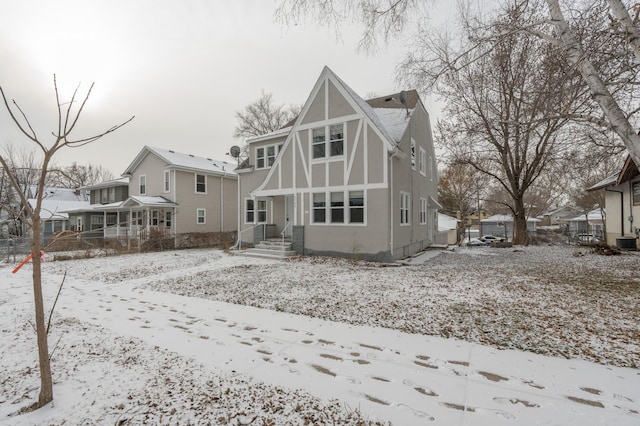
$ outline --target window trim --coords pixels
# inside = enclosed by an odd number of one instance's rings
[[[194,188],[195,194],[207,195],[207,175],[205,174],[198,173],[194,173],[194,182],[195,186]],[[198,176],[202,176],[204,177],[204,181],[203,183],[204,187],[204,191],[198,191]]]
[[[196,225],[202,225],[206,224],[206,209],[204,208],[197,208],[196,211]],[[201,223],[200,218],[202,218],[202,222]],[[202,215],[200,214],[202,211]]]
[[[346,123],[342,122],[339,122],[311,128],[309,130],[309,135],[310,147],[309,152],[311,162],[322,162],[333,161],[345,158],[346,144]],[[342,127],[341,138],[332,139],[332,128],[335,128],[339,126]],[[314,132],[318,130],[323,130],[323,141],[314,142]],[[339,154],[332,155],[332,147],[339,142],[341,143],[341,153]],[[323,156],[315,157],[314,146],[323,146]]]
[[[411,226],[411,194],[404,191],[400,191],[400,226]]]
[[[164,193],[169,193],[171,190],[171,185],[170,181],[171,175],[170,170],[165,170],[164,173]]]
[[[427,164],[426,166],[427,159],[426,150],[420,146],[419,151],[419,170],[420,174],[426,177],[427,175]]]
[[[139,176],[139,194],[142,195],[146,195],[146,174],[143,174]]]
[[[281,150],[283,143],[278,143],[276,144],[272,144],[259,146],[255,148],[255,167],[254,165],[255,170],[262,170],[269,169],[275,165],[275,162]],[[273,148],[273,156],[268,155],[269,148]],[[262,150],[263,156],[258,156],[258,150]],[[263,165],[261,166],[257,163],[262,160]],[[271,164],[268,163],[271,161]]]
[[[245,211],[244,218],[245,222],[243,223],[248,224],[255,224],[256,222],[256,200],[252,198],[245,198],[245,204],[244,202]],[[251,213],[252,217],[251,221],[248,220],[248,214]],[[250,210],[248,205],[249,201],[252,203],[251,209]]]

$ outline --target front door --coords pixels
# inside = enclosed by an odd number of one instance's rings
[[[290,238],[292,237],[292,229],[294,221],[294,195],[286,195],[285,198],[285,237]]]

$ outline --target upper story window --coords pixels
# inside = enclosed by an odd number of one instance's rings
[[[426,224],[427,222],[427,199],[423,198],[420,198],[420,224]]]
[[[109,203],[113,203],[115,202],[116,194],[116,189],[115,187],[111,187],[110,189],[109,187],[109,197],[108,195],[109,201],[108,201]]]
[[[434,162],[432,157],[429,157],[429,178],[432,182],[434,178]]]
[[[195,192],[198,193],[206,194],[206,175],[199,174],[195,174]]]
[[[271,167],[274,163],[277,156],[283,144],[279,144],[277,145],[272,145],[264,146],[256,148],[256,163],[256,169],[262,169]]]
[[[414,139],[411,139],[410,154],[411,162],[411,166],[412,170],[416,170],[416,143]]]
[[[106,204],[108,201],[108,190],[107,188],[103,188],[101,191],[101,202],[102,204]]]
[[[419,148],[419,169],[420,173],[424,176],[426,176],[426,170],[427,164],[426,166],[427,160],[426,152],[423,148]]]
[[[164,192],[166,193],[170,192],[170,172],[169,170],[165,170],[164,173]]]
[[[312,158],[317,159],[326,158],[328,152],[328,157],[344,156],[344,124],[337,124],[334,125],[316,128],[312,130]],[[329,137],[329,141],[326,137],[328,131]]]
[[[139,194],[142,195],[146,195],[146,175],[140,175],[139,178]]]

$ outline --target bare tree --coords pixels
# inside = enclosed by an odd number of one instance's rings
[[[71,135],[76,126],[93,88],[93,83],[76,109],[77,98],[79,87],[76,88],[71,98],[68,102],[61,101],[55,74],[53,80],[57,106],[58,128],[52,132],[52,140],[48,143],[38,136],[27,116],[15,100],[9,102],[1,85],[0,92],[7,111],[13,121],[24,136],[38,147],[42,155],[38,184],[35,207],[31,207],[27,201],[27,195],[20,186],[19,182],[4,156],[0,154],[0,163],[5,171],[10,182],[20,199],[27,213],[27,218],[32,231],[31,252],[35,315],[35,325],[37,336],[39,365],[41,384],[38,401],[32,407],[37,408],[41,407],[53,400],[52,380],[48,347],[47,332],[44,315],[44,306],[42,290],[41,260],[40,256],[41,244],[41,223],[40,214],[44,192],[43,189],[46,185],[49,168],[52,163],[54,156],[60,149],[80,147],[93,142],[115,131],[132,120],[133,117],[96,135],[74,139]]]
[[[260,98],[248,105],[241,111],[236,111],[236,116],[238,123],[234,131],[234,137],[239,138],[248,138],[263,135],[274,131],[280,129],[296,117],[300,112],[300,106],[292,106],[278,105],[274,104],[272,93],[266,93],[263,91]]]
[[[108,170],[99,165],[87,164],[89,165],[79,165],[74,162],[69,166],[52,170],[56,180],[56,186],[68,188],[78,188],[95,184],[114,179],[113,174]]]
[[[624,104],[615,96],[615,90],[608,85],[614,78],[609,74],[610,68],[594,66],[592,54],[592,45],[585,44],[575,29],[581,25],[582,13],[600,5],[597,1],[562,2],[565,6],[564,11],[559,0],[517,0],[510,3],[511,7],[526,8],[536,8],[542,3],[546,5],[546,14],[520,28],[512,28],[502,34],[493,33],[491,37],[511,36],[514,31],[531,34],[561,49],[562,54],[579,73],[588,87],[590,94],[597,103],[605,117],[587,117],[592,121],[612,128],[623,142],[635,163],[640,165],[640,137],[634,127],[639,112],[637,102]],[[365,48],[376,45],[378,33],[385,39],[401,34],[405,37],[407,22],[421,22],[428,14],[428,9],[423,2],[413,0],[282,0],[276,11],[276,18],[283,23],[298,23],[304,15],[322,19],[316,21],[338,26],[349,20],[358,20],[364,25],[364,31],[360,46]],[[606,0],[609,8],[598,8],[602,22],[608,19],[611,13],[615,18],[610,21],[609,39],[604,40],[603,46],[613,43],[624,45],[636,59],[630,62],[631,73],[637,73],[640,61],[640,33],[638,22],[640,6],[636,3],[619,0]],[[467,39],[466,49],[472,50],[489,40],[482,38]],[[626,79],[626,86],[636,88],[638,79]],[[573,20],[566,20],[565,13],[571,11]],[[407,67],[400,66],[401,76]],[[628,10],[636,10],[632,18]],[[456,62],[456,57],[450,57],[450,62]],[[464,25],[471,25],[471,20],[467,20]],[[426,26],[414,25],[424,30]],[[418,36],[419,43],[425,39]],[[413,70],[419,72],[423,67]]]
[[[449,213],[458,216],[459,221],[457,230],[458,240],[463,234],[465,225],[464,221],[474,210],[479,209],[480,190],[485,187],[486,177],[468,164],[464,163],[454,162],[446,167],[443,171],[439,173],[438,190],[438,199],[444,210]]]

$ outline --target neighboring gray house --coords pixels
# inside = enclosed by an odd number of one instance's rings
[[[503,237],[509,239],[513,239],[513,217],[510,215],[496,214],[480,221],[480,236],[491,235],[499,237]],[[541,222],[541,220],[536,218],[527,218],[527,232],[532,233],[536,232],[537,224]]]
[[[594,209],[586,214],[582,213],[575,216],[569,220],[569,233],[571,236],[575,236],[579,234],[592,234],[597,237],[604,238],[604,227],[605,221],[602,210],[598,209]]]
[[[200,233],[236,232],[238,212],[238,187],[234,164],[164,149],[145,146],[128,167],[122,175],[129,178],[129,197],[118,206],[108,205],[99,208],[108,211],[127,212],[130,226],[133,230],[145,233],[155,232],[170,236],[184,235]],[[177,241],[175,245],[182,246],[190,243]]]
[[[119,215],[117,211],[106,211],[99,209],[107,204],[116,205],[124,201],[128,198],[129,183],[129,178],[120,178],[81,188],[81,190],[89,191],[89,205],[64,211],[69,214],[69,229],[73,231],[83,232],[90,231],[98,231],[94,234],[101,237],[104,235],[103,228],[126,223],[129,218],[125,215]]]
[[[324,67],[298,117],[289,127],[248,140],[249,158],[238,168],[240,200],[240,238],[243,243],[256,244],[270,237],[285,237],[292,240],[293,250],[306,255],[333,255],[384,261],[406,257],[434,244],[438,230],[437,221],[437,170],[429,116],[416,91],[402,92],[365,101],[327,67]]]

